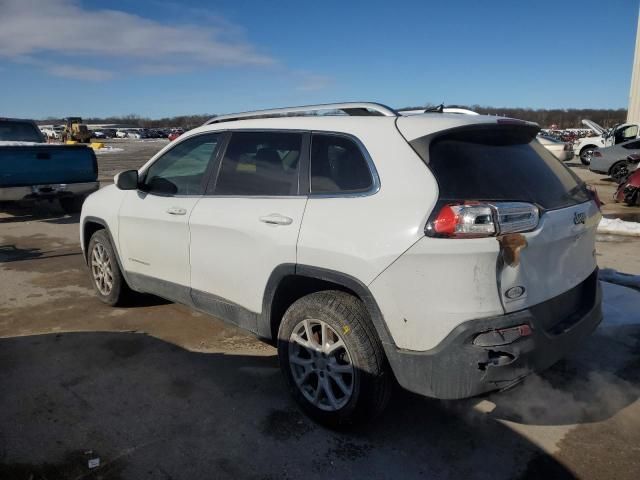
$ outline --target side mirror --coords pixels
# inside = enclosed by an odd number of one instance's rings
[[[138,176],[138,170],[127,170],[129,171],[120,172],[115,176],[114,181],[118,189],[123,190],[137,190],[139,181]]]

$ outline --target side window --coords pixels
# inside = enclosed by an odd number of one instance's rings
[[[203,193],[203,183],[205,173],[210,162],[214,157],[222,138],[221,134],[203,134],[183,141],[167,152],[153,163],[147,170],[143,184],[143,189],[149,192],[164,195],[198,195]]]
[[[298,133],[278,132],[233,132],[224,156],[214,191],[215,195],[233,195],[254,196],[258,195],[279,196],[298,195],[298,171],[302,142],[302,134]]]
[[[620,129],[615,132],[615,143],[619,143],[633,139],[638,136],[638,125],[630,125]]]
[[[355,142],[345,137],[326,134],[314,134],[312,138],[311,159],[311,193],[354,193],[367,191],[374,185],[371,171],[361,150]]]
[[[636,142],[631,142],[625,143],[625,144],[621,146],[626,149],[640,149],[640,141],[634,141]]]

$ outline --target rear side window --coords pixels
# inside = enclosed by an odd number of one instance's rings
[[[29,122],[3,121],[0,124],[0,141],[8,141],[39,142],[43,142],[43,136],[39,129],[33,124]]]
[[[303,137],[301,133],[277,132],[233,132],[221,165],[214,192],[218,195],[231,195],[254,196],[258,195],[273,196],[289,196],[298,194],[298,169]]]
[[[424,158],[436,177],[440,190],[440,200],[471,200],[522,201],[536,204],[546,209],[557,209],[588,201],[589,197],[584,183],[545,148],[536,141],[530,127],[507,126],[464,128],[431,140],[428,158]],[[425,152],[426,137],[410,142],[417,152]]]
[[[370,190],[374,184],[370,168],[361,150],[353,140],[342,136],[322,134],[314,134],[312,138],[311,159],[311,193],[327,194],[336,193],[351,193],[364,192]]]

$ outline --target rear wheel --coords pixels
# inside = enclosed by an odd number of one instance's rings
[[[281,369],[295,400],[310,417],[322,424],[334,428],[371,420],[383,411],[388,401],[393,383],[391,374],[380,342],[371,325],[366,308],[360,300],[347,293],[339,291],[324,291],[308,295],[294,302],[284,315],[278,334],[278,352]]]
[[[623,182],[627,178],[629,174],[629,166],[627,161],[619,161],[612,166],[609,173],[611,178],[619,184]]]
[[[122,304],[129,296],[131,292],[120,270],[113,247],[105,230],[99,230],[91,236],[88,248],[88,263],[91,275],[91,280],[98,297],[103,302],[109,305],[114,306]]]
[[[583,165],[590,165],[592,156],[593,156],[593,152],[597,149],[597,147],[593,145],[590,145],[583,147],[580,152],[580,159]]]

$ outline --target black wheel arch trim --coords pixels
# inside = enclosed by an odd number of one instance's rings
[[[271,312],[273,302],[278,287],[284,278],[292,276],[324,281],[341,286],[355,293],[365,305],[375,329],[383,346],[395,348],[395,344],[385,322],[381,311],[373,295],[365,284],[353,276],[337,271],[309,265],[289,263],[291,264],[281,264],[274,269],[267,282],[263,299],[263,310],[258,321],[258,335],[265,338],[273,338]]]

